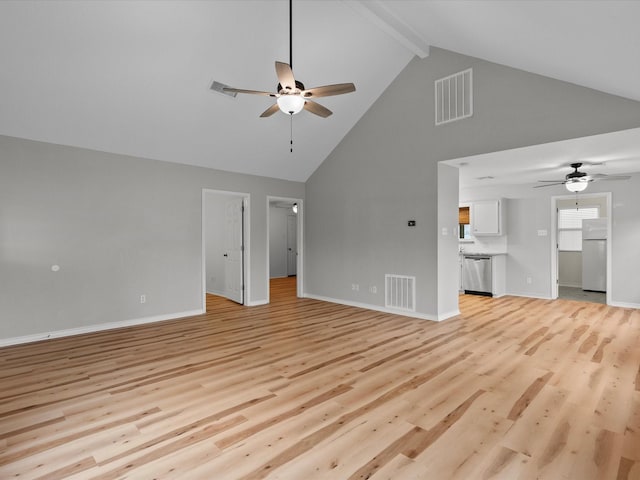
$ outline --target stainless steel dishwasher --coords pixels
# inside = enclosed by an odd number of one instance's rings
[[[463,274],[463,283],[465,294],[472,294],[488,296],[492,296],[492,278],[491,257],[484,255],[470,255],[464,255]]]

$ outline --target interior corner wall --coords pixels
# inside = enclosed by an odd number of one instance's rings
[[[457,258],[438,259],[438,161],[613,131],[640,126],[640,104],[634,101],[432,47],[430,56],[424,59],[414,58],[307,181],[305,273],[305,293],[316,296],[377,307],[384,306],[383,283],[385,273],[416,275],[417,312],[428,317],[438,318],[438,260],[455,264]],[[473,67],[474,112],[472,117],[436,127],[434,123],[434,80]],[[409,219],[417,220],[417,227],[406,227]],[[367,286],[377,286],[377,293],[372,293]],[[361,287],[354,291],[353,283]]]
[[[174,316],[187,312],[201,311],[203,299],[202,197],[204,188],[250,194],[250,300],[257,303],[268,298],[266,245],[267,239],[266,217],[268,196],[304,197],[304,183],[239,174],[0,136],[0,340],[49,334],[62,331],[86,331],[108,324]],[[141,294],[146,295],[146,303],[140,304]],[[52,271],[52,265],[59,265],[59,272]]]
[[[458,168],[439,163],[438,168],[438,256],[438,278],[437,282],[438,294],[438,312],[437,319],[442,320],[459,314],[458,304],[459,286],[459,265],[458,261],[459,245],[458,221],[459,187]]]

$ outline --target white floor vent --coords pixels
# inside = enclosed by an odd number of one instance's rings
[[[398,310],[402,310],[415,312],[415,276],[409,276],[390,274],[385,274],[385,307]]]
[[[435,124],[439,125],[451,122],[472,116],[473,112],[473,85],[472,69],[468,69],[435,81]]]

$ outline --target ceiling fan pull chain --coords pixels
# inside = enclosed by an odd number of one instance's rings
[[[293,119],[293,113],[290,113],[290,153],[294,152],[293,151],[293,133],[292,129]]]

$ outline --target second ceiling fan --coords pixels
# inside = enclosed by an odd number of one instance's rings
[[[292,0],[289,0],[289,40],[290,60],[289,64],[276,61],[275,66],[278,83],[275,93],[263,91],[226,87],[222,90],[228,92],[268,96],[276,98],[276,103],[263,112],[259,117],[268,117],[280,110],[284,113],[291,115],[298,113],[303,109],[321,117],[325,118],[333,114],[330,110],[311,99],[315,98],[331,96],[349,93],[356,90],[354,83],[344,83],[317,87],[306,89],[302,82],[295,80],[293,73],[292,50]]]
[[[577,162],[570,164],[570,167],[574,169],[574,171],[566,174],[564,180],[538,180],[545,185],[537,185],[533,188],[538,188],[559,185],[565,185],[566,189],[575,193],[585,190],[590,182],[606,180],[627,180],[632,177],[625,175],[588,174],[587,173],[579,170],[583,165],[583,163]]]

